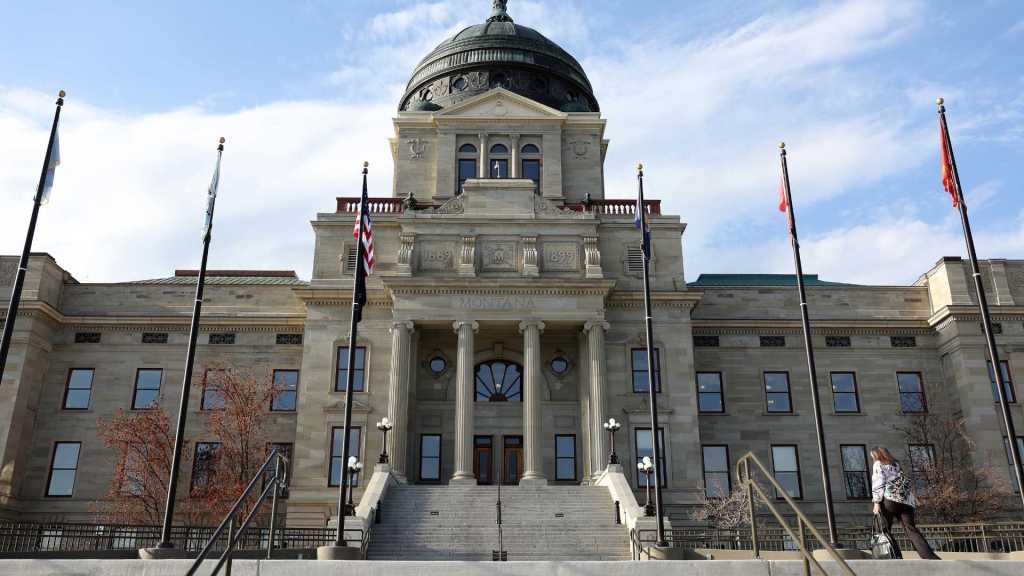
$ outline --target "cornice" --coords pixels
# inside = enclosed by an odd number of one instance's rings
[[[693,309],[700,301],[702,296],[701,292],[678,291],[680,292],[652,292],[651,296],[652,306],[662,308],[669,307],[687,309]],[[607,298],[607,307],[629,309],[640,308],[644,307],[644,296],[642,291],[615,291]]]
[[[106,332],[157,331],[164,332],[188,332],[192,318],[185,316],[164,317],[158,316],[85,316],[65,315],[45,302],[39,301],[29,301],[22,304],[18,312],[19,317],[42,318],[62,327],[75,330],[90,330]],[[302,333],[305,323],[305,316],[295,315],[241,317],[231,317],[207,315],[201,318],[200,332],[263,332]]]
[[[307,305],[332,306],[350,306],[352,302],[352,288],[298,288],[294,290],[296,296]],[[368,290],[365,308],[392,308],[392,300],[386,293],[379,290]]]
[[[812,334],[829,336],[836,335],[846,336],[909,335],[922,336],[933,335],[935,330],[923,321],[897,320],[886,321],[830,320],[813,320],[812,325]],[[802,335],[802,323],[797,320],[779,320],[765,319],[731,320],[695,319],[692,323],[693,335]]]
[[[937,329],[945,326],[952,322],[964,321],[973,322],[980,322],[981,318],[980,311],[976,305],[953,305],[942,307],[928,319],[928,323]],[[1024,321],[1024,307],[1016,306],[989,306],[990,314],[993,320],[1003,322]]]
[[[517,279],[507,278],[495,279],[419,278],[394,277],[381,279],[391,295],[485,295],[508,296],[597,296],[606,297],[615,285],[615,280],[533,279]]]

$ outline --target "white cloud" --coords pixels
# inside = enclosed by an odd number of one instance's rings
[[[387,140],[390,133],[391,107],[373,105],[358,107],[322,102],[285,102],[224,114],[212,114],[196,107],[138,117],[115,114],[89,107],[69,98],[63,112],[61,132],[62,164],[58,170],[52,201],[42,209],[34,250],[51,252],[78,280],[100,281],[123,280],[166,275],[175,268],[197,265],[206,191],[213,166],[217,136],[227,136],[210,267],[295,269],[308,278],[313,250],[313,235],[308,222],[318,213],[334,211],[334,196],[358,196],[362,160],[371,161],[371,185],[376,195],[390,195],[392,165]],[[49,121],[7,103],[35,102],[35,109],[46,110],[47,96],[0,95],[0,204],[7,208],[0,213],[0,246],[21,246],[46,140]]]

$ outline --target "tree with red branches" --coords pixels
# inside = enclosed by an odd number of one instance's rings
[[[177,507],[178,520],[191,525],[201,525],[216,522],[224,516],[269,455],[269,437],[265,427],[265,420],[273,399],[280,393],[270,375],[221,364],[210,364],[202,368],[202,408],[204,449],[192,466],[193,452],[187,440],[183,449],[183,471],[193,477],[179,480],[179,486],[190,486],[190,493]],[[115,523],[159,525],[162,521],[174,439],[167,413],[157,404],[145,410],[131,411],[120,410],[112,419],[98,421],[99,436],[114,451],[115,469],[110,488],[96,508],[105,521]]]

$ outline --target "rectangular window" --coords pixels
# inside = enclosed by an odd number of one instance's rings
[[[830,376],[832,385],[834,409],[835,413],[856,413],[860,412],[859,401],[855,374],[851,372],[832,372]]]
[[[916,372],[897,372],[897,379],[901,410],[905,413],[922,413],[927,411],[927,407],[921,374]]]
[[[641,463],[645,456],[654,461],[654,455],[651,431],[651,428],[638,428],[634,430],[635,438],[635,451],[637,464]],[[665,487],[667,483],[666,459],[667,455],[665,448],[664,437],[664,429],[659,427],[658,434],[659,449],[661,457],[656,464],[656,468],[661,486]],[[647,485],[646,475],[637,473],[637,487],[646,489]]]
[[[851,338],[848,336],[826,336],[826,347],[835,348],[847,348],[851,347]]]
[[[1009,444],[1006,437],[1003,437],[1004,445],[1004,449],[1006,452],[1007,459],[1010,470],[1009,475],[1011,484],[1016,492],[1020,492],[1020,487],[1017,481],[1016,474],[1014,468]],[[1018,450],[1024,458],[1024,436],[1017,436]]]
[[[934,464],[935,460],[935,450],[933,445],[929,444],[918,444],[914,445],[909,445],[908,450],[910,458],[912,479],[914,483],[916,494],[923,495],[927,494],[929,482],[928,481],[930,469]]]
[[[521,178],[531,180],[538,186],[540,185],[541,175],[541,164],[540,160],[534,159],[524,159],[522,162],[522,171]]]
[[[628,246],[626,249],[627,251],[625,267],[625,273],[630,274],[641,274],[643,271],[644,263],[643,248],[640,246]]]
[[[86,369],[73,369],[69,372],[64,399],[63,406],[64,410],[85,410],[89,408],[91,400],[91,395],[94,373],[93,369],[90,368]]]
[[[785,336],[760,336],[759,341],[760,347],[786,347],[786,341]]]
[[[576,480],[576,439],[575,435],[556,435],[555,439],[556,447],[556,480],[563,481],[572,481]]]
[[[236,334],[232,333],[216,333],[214,334],[210,334],[208,338],[208,343],[212,345],[232,345],[236,343]]]
[[[648,362],[648,354],[646,348],[634,348],[632,351],[632,380],[634,393],[648,393],[649,389]],[[655,367],[654,371],[655,391],[661,393],[660,372],[660,360],[659,349],[655,348],[654,353]]]
[[[197,442],[195,446],[195,450],[191,483],[191,492],[201,491],[211,485],[215,477],[216,459],[220,446],[220,442]]]
[[[168,344],[168,333],[147,333],[142,333],[142,343],[147,344]]]
[[[698,399],[699,411],[703,413],[724,413],[724,398],[722,384],[722,377],[721,373],[715,372],[697,372]]]
[[[478,161],[475,159],[460,159],[458,162],[458,173],[459,177],[457,194],[462,194],[464,184],[467,179],[473,179],[477,178],[477,167]]]
[[[335,391],[345,391],[347,382],[348,374],[349,348],[347,347],[339,347],[337,353],[337,369],[335,387]],[[361,346],[356,347],[355,360],[353,374],[353,392],[359,392],[364,391],[366,348]]]
[[[347,464],[342,462],[343,456],[342,446],[344,431],[344,427],[333,427],[332,432],[331,452],[329,478],[329,486],[339,486],[341,477],[340,475],[343,469],[347,468]],[[360,458],[361,434],[361,428],[354,426],[350,428],[349,443],[349,458],[354,457],[358,460]],[[354,478],[350,476],[351,486],[358,486],[359,480],[358,474]]]
[[[297,403],[297,388],[299,380],[299,370],[275,370],[273,374],[276,393],[272,401],[271,408],[272,411],[295,411]]]
[[[162,377],[162,369],[138,369],[137,372],[132,403],[132,409],[137,410],[150,408],[159,401],[159,397]]]
[[[509,161],[506,159],[497,159],[489,161],[490,178],[495,179],[505,179],[510,178],[509,169]]]
[[[226,401],[221,382],[226,370],[207,370],[204,375],[203,388],[203,392],[201,402],[201,410],[217,410],[224,409]]]
[[[890,345],[894,348],[912,348],[917,346],[916,336],[892,336],[890,339]]]
[[[720,347],[720,337],[716,335],[697,335],[693,337],[693,342],[695,347]]]
[[[75,343],[84,343],[97,344],[101,342],[102,333],[92,332],[80,332],[75,334]]]
[[[772,445],[772,460],[774,477],[790,497],[796,499],[802,499],[802,489],[797,448],[795,445]],[[775,498],[782,499],[782,495],[777,493]]]
[[[729,469],[728,447],[723,445],[719,446],[702,446],[705,497],[710,498],[727,498],[731,492],[731,479]]]
[[[766,411],[770,413],[792,413],[792,408],[788,372],[764,372],[764,381],[766,404]]]
[[[1001,370],[1000,370],[1004,385],[1004,391],[1007,403],[1016,403],[1015,390],[1013,385],[1008,361],[1002,360],[1000,363]],[[996,384],[995,374],[993,370],[991,361],[987,361],[987,368],[993,396],[993,401],[998,402],[998,394]]]
[[[841,451],[843,470],[846,488],[846,498],[853,500],[870,499],[870,481],[866,447],[862,445],[842,445]]]
[[[81,446],[81,442],[57,442],[54,446],[46,495],[50,497],[71,497],[73,494]]]
[[[430,482],[437,482],[441,480],[441,455],[442,437],[438,434],[421,434],[420,451],[420,461],[419,476],[421,481]]]
[[[303,334],[292,334],[284,333],[282,334],[276,334],[276,345],[303,345]]]

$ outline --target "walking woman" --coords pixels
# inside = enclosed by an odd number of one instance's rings
[[[884,533],[888,536],[896,556],[902,559],[902,554],[895,540],[891,535],[891,527],[895,518],[901,522],[907,535],[913,544],[920,558],[936,560],[940,559],[935,553],[915,524],[915,510],[917,503],[909,480],[903,472],[899,463],[885,447],[875,447],[870,453],[873,460],[872,483],[873,514],[882,518],[884,527]]]

